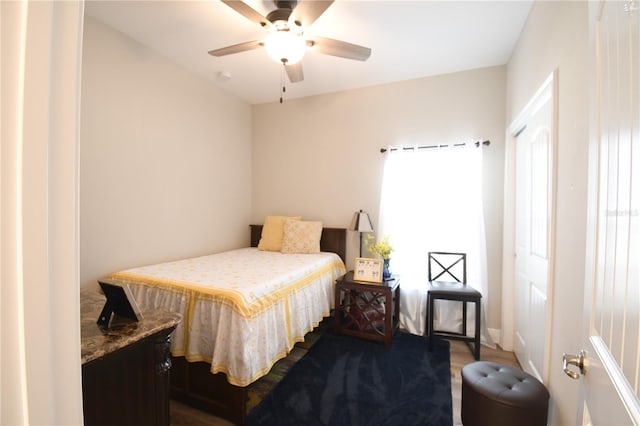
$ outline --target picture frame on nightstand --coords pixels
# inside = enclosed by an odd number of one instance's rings
[[[119,284],[114,282],[103,280],[99,280],[98,282],[106,298],[105,305],[98,318],[97,325],[108,330],[112,324],[112,320],[118,318],[121,322],[137,322],[142,321],[143,317],[130,289],[126,284]]]
[[[381,283],[383,279],[383,259],[365,258],[359,257],[355,259],[354,268],[354,280],[359,281],[375,283]]]

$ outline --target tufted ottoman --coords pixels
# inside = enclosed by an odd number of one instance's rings
[[[464,426],[496,426],[507,425],[530,426],[547,426],[548,403],[549,394],[545,386],[532,376],[520,370],[493,362],[479,361],[466,365],[462,370],[462,403],[461,418]]]

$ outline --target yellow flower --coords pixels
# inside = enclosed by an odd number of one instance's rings
[[[365,246],[367,246],[369,252],[373,255],[378,256],[384,259],[390,259],[390,255],[393,250],[393,248],[389,242],[389,237],[387,236],[380,240],[373,243],[371,241],[376,238],[372,235],[370,233],[365,241]]]

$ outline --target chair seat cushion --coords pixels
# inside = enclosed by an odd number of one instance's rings
[[[457,282],[429,281],[428,291],[431,296],[440,297],[458,297],[481,298],[481,293],[472,287],[463,283]]]

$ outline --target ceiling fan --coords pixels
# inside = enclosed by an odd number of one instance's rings
[[[303,81],[303,74],[301,60],[308,48],[319,53],[350,59],[364,61],[368,59],[371,53],[371,49],[363,46],[323,37],[312,36],[308,37],[303,33],[330,7],[334,0],[308,0],[304,1],[290,0],[274,0],[276,8],[265,17],[243,1],[237,0],[220,0],[224,3],[251,21],[268,30],[270,34],[263,40],[250,41],[209,51],[208,53],[217,57],[251,50],[261,47],[265,47],[270,57],[276,61],[283,64],[289,79],[292,83]]]

